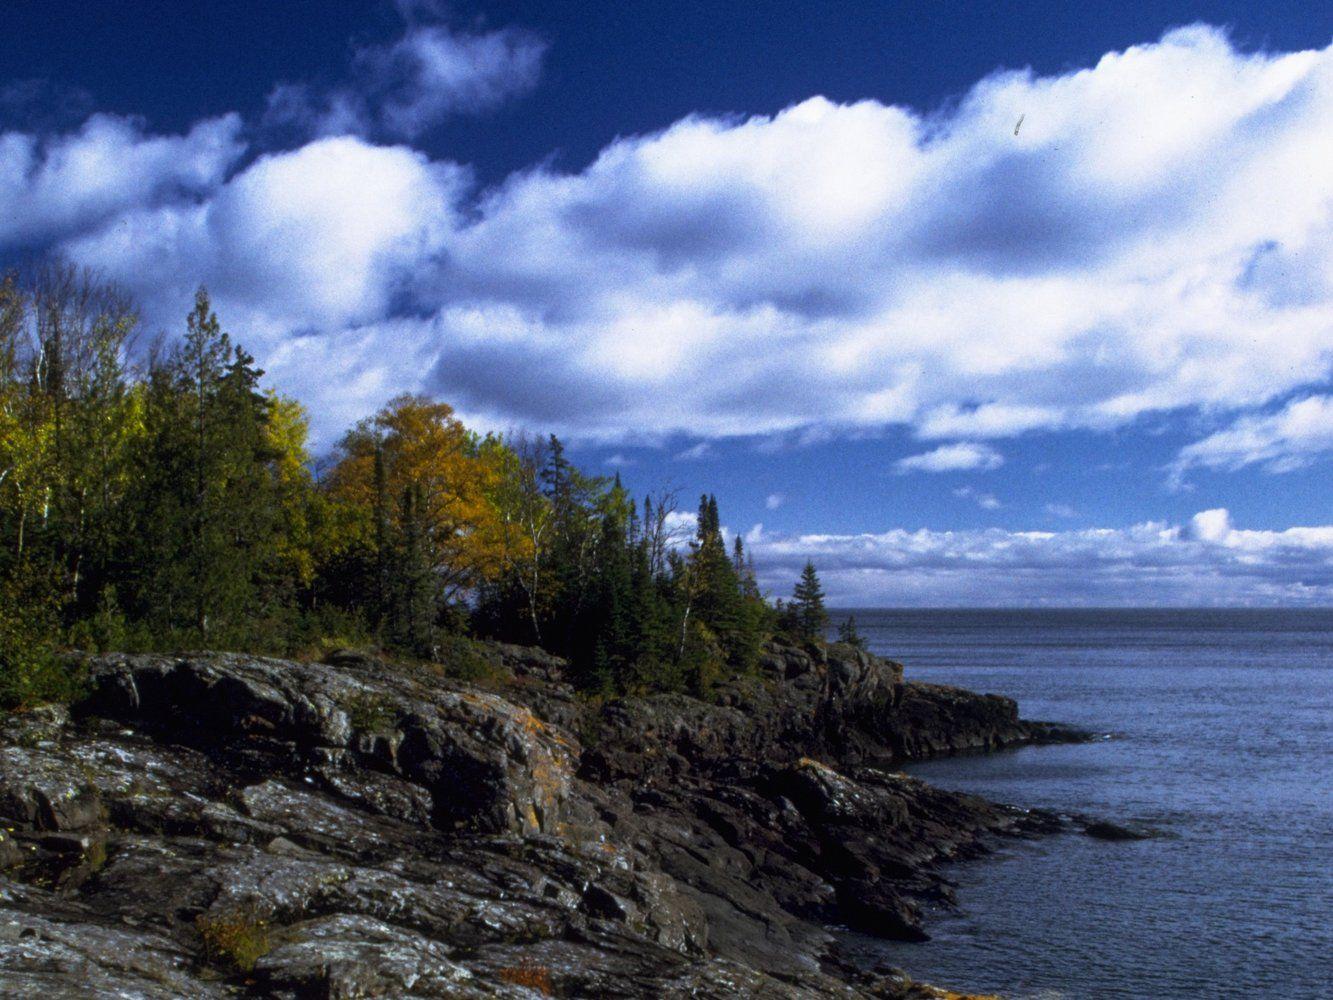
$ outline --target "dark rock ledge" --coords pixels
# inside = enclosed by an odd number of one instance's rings
[[[866,974],[840,962],[826,925],[839,924],[894,938],[922,938],[920,906],[952,898],[938,863],[977,854],[997,835],[1028,835],[1053,829],[1056,819],[938,790],[890,770],[896,760],[1065,737],[1060,729],[1021,722],[1010,699],[902,681],[901,666],[842,647],[813,651],[771,646],[759,677],[728,684],[715,704],[667,695],[588,705],[561,681],[561,662],[536,650],[494,646],[498,681],[483,688],[348,652],[321,663],[293,663],[233,654],[91,657],[91,694],[71,712],[49,708],[3,720],[0,736],[0,997],[85,998],[268,997],[945,997],[888,969]]]

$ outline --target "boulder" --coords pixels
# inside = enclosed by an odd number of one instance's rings
[[[1110,841],[1128,841],[1148,839],[1154,835],[1150,832],[1133,828],[1107,821],[1102,820],[1085,822],[1083,831],[1086,835],[1095,839]]]
[[[229,653],[187,657],[115,656],[95,659],[89,666],[90,696],[80,710],[149,730],[157,737],[186,745],[243,751],[278,744],[290,747],[295,762],[323,769],[326,781],[335,786],[339,760],[356,767],[388,768],[430,797],[432,820],[445,828],[471,827],[487,832],[535,833],[556,828],[576,763],[578,747],[571,738],[524,707],[479,690],[451,688],[418,675],[399,674],[365,658],[345,656],[337,664],[293,663]],[[421,799],[403,786],[353,789],[348,781],[347,791],[389,811],[417,816]]]

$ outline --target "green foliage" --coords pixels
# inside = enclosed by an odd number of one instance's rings
[[[69,644],[75,648],[103,652],[114,650],[124,650],[135,645],[131,638],[133,631],[120,608],[113,585],[107,584],[103,590],[96,609],[90,617],[74,622],[69,631]]]
[[[863,651],[867,649],[866,642],[857,629],[854,615],[849,615],[845,620],[839,623],[837,633],[839,642],[846,644]]]
[[[78,677],[71,669],[64,666],[56,659],[49,637],[54,630],[52,613],[49,606],[33,599],[12,584],[0,589],[0,710],[21,710],[43,702],[69,700],[78,689]]]
[[[363,692],[352,697],[344,707],[347,712],[349,720],[354,728],[360,731],[373,733],[386,731],[392,729],[398,719],[394,705],[384,697],[373,693]]]
[[[492,682],[500,678],[502,672],[484,653],[477,643],[465,636],[452,632],[442,633],[436,646],[434,660],[446,676],[474,682]]]
[[[271,950],[268,921],[253,907],[240,907],[223,913],[205,913],[196,918],[196,930],[200,937],[205,957],[210,962],[226,965],[240,972],[247,973],[253,970],[258,960]]]
[[[526,498],[526,515],[515,506],[515,520],[540,529],[529,533],[537,542],[483,590],[474,621],[481,632],[520,643],[540,634],[544,646],[572,660],[574,683],[585,692],[620,693],[662,690],[706,694],[723,678],[751,670],[774,621],[738,539],[728,555],[715,497],[701,497],[695,536],[687,545],[670,534],[675,506],[670,494],[636,504],[617,480],[586,477],[567,462],[559,440],[552,438],[536,455],[520,441],[514,473],[528,478],[512,487],[511,495]],[[531,494],[531,483],[541,483],[543,506]]]
[[[310,660],[321,661],[336,650],[368,648],[374,645],[373,634],[360,613],[331,604],[322,603],[313,608],[298,610],[285,644],[268,652]]]
[[[380,647],[467,680],[493,680],[497,668],[463,633],[541,645],[571,661],[571,679],[584,694],[686,690],[706,696],[720,680],[751,671],[774,623],[740,539],[724,540],[715,496],[701,497],[693,539],[672,534],[682,520],[670,493],[635,501],[618,480],[584,474],[569,461],[559,440],[485,438],[465,429],[446,404],[402,396],[347,432],[326,475],[318,481],[305,446],[307,420],[299,405],[266,389],[254,360],[223,328],[204,289],[199,290],[176,348],[151,352],[141,372],[126,363],[137,320],[133,305],[113,287],[73,268],[54,268],[26,284],[0,280],[0,589],[0,700],[11,706],[62,696],[71,683],[53,653],[61,645],[93,650],[235,649],[318,658],[338,647]]]
[[[801,640],[811,642],[823,641],[830,621],[824,603],[824,594],[816,571],[812,562],[807,561],[800,579],[794,588],[791,602],[782,609],[779,616],[781,627],[792,636]]]
[[[283,615],[274,615],[295,586],[293,567],[282,564],[289,547],[283,533],[290,526],[285,507],[292,484],[284,478],[286,456],[278,450],[271,426],[276,403],[259,389],[260,372],[249,355],[222,331],[204,290],[199,291],[182,348],[151,368],[145,390],[144,447],[140,449],[136,482],[141,485],[131,502],[135,529],[128,538],[127,562],[138,568],[135,610],[150,621],[155,631],[187,635],[197,644],[228,646],[272,643],[274,631],[287,624]]]

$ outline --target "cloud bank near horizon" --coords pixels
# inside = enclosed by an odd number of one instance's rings
[[[761,583],[776,596],[788,594],[806,560],[815,561],[832,605],[845,607],[970,605],[996,607],[1046,605],[1079,606],[1152,605],[1175,606],[1252,605],[1333,606],[1333,527],[1294,527],[1279,531],[1248,530],[1234,527],[1227,509],[1202,510],[1182,526],[1150,521],[1125,528],[1090,528],[1053,532],[992,529],[950,532],[927,530],[853,534],[770,535],[759,524],[743,536],[760,570]]]

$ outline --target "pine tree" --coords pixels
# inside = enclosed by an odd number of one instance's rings
[[[194,641],[215,645],[264,644],[278,637],[259,634],[266,628],[281,629],[274,616],[290,603],[290,587],[281,570],[284,495],[277,470],[280,454],[270,434],[273,400],[259,389],[261,374],[251,357],[224,333],[202,288],[189,317],[185,342],[170,358],[153,364],[144,393],[144,442],[138,466],[131,563],[137,567],[137,580],[127,603],[162,635],[190,634]]]
[[[866,642],[857,629],[854,615],[850,615],[838,625],[838,638],[839,642],[852,646],[857,649],[866,650]]]
[[[824,594],[814,564],[807,560],[801,576],[793,591],[793,597],[789,609],[799,635],[809,641],[823,640],[828,624],[828,615],[824,605]]]
[[[587,666],[583,679],[586,689],[608,690],[623,683],[634,657],[634,637],[631,631],[631,570],[626,542],[625,525],[619,511],[611,509],[603,517],[597,548],[596,570],[593,579],[594,592],[584,611],[580,636],[586,648],[578,658]]]
[[[437,644],[437,621],[439,610],[427,549],[422,490],[420,484],[410,483],[403,489],[398,518],[399,533],[394,546],[394,585],[391,590],[391,602],[387,625],[389,634],[395,645],[420,658],[432,658]]]

